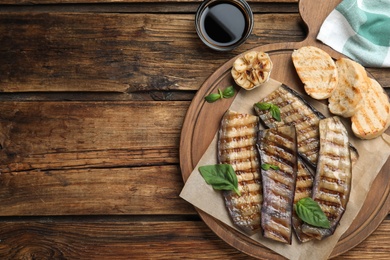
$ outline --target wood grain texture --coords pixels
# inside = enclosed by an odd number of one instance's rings
[[[66,91],[121,92],[130,93],[153,90],[196,90],[211,73],[227,60],[242,52],[266,43],[300,41],[304,39],[302,20],[298,14],[255,14],[255,26],[252,34],[244,45],[229,53],[221,53],[210,50],[199,41],[194,28],[194,16],[186,14],[130,14],[38,12],[10,13],[0,13],[0,59],[3,61],[0,66],[3,75],[0,79],[0,90],[4,92],[51,92]],[[373,69],[372,73],[385,87],[390,86],[390,76],[379,69]]]
[[[253,32],[245,44],[232,52],[222,53],[210,50],[199,41],[194,28],[195,10],[203,0],[107,0],[0,0],[0,259],[253,259],[224,242],[201,220],[192,205],[178,197],[183,185],[179,161],[179,141],[184,118],[191,100],[208,77],[225,62],[243,52],[267,44],[303,41],[308,31],[298,12],[298,0],[256,0],[248,1],[254,11],[255,25]],[[389,249],[390,219],[388,218],[365,241],[337,259],[387,259]],[[387,70],[368,69],[386,87],[390,87],[390,75]],[[276,256],[270,251],[265,249],[266,260]]]
[[[0,4],[13,4],[11,5],[18,4],[91,4],[104,3],[139,3],[141,0],[19,0],[15,1],[9,0],[0,0]],[[200,4],[203,0],[195,0],[197,1],[191,0],[143,0],[140,2],[147,3],[166,3],[173,2],[177,3],[188,2],[194,2]],[[264,3],[272,3],[276,1],[272,0],[248,0],[249,3],[255,3],[259,2]],[[296,4],[299,0],[278,0],[277,3],[294,3]]]
[[[0,159],[0,200],[2,204],[1,216],[23,215],[69,215],[124,214],[183,214],[194,213],[193,208],[178,197],[183,183],[178,170],[178,158],[179,138],[182,122],[189,103],[184,102],[19,102],[1,102],[0,107],[1,144]]]
[[[116,102],[0,102],[0,146],[0,173],[26,171],[37,169],[45,170],[89,168],[94,167],[122,167],[144,165],[160,165],[178,163],[178,152],[180,133],[183,120],[189,104],[188,102],[140,102],[121,101]]]
[[[110,258],[121,259],[176,259],[183,258],[198,259],[202,258],[217,259],[224,257],[228,259],[242,259],[245,255],[230,247],[218,238],[200,221],[179,222],[175,221],[168,222],[160,221],[137,222],[127,221],[80,223],[72,221],[56,222],[21,222],[15,223],[5,222],[0,224],[3,236],[0,245],[0,257],[5,258],[19,259],[34,256],[40,259],[60,258],[67,259],[106,259]],[[147,244],[148,250],[144,249]]]
[[[93,220],[73,219],[57,220],[53,218],[28,221],[0,221],[0,228],[2,235],[0,246],[0,258],[5,259],[101,259],[130,259],[254,259],[229,246],[221,240],[200,221],[164,221],[152,220],[147,222],[127,220],[123,218],[119,220]],[[376,259],[383,260],[388,259],[388,252],[382,250],[387,248],[390,237],[390,219],[387,219],[368,239],[350,251],[334,259]],[[270,250],[263,248],[266,252]],[[276,259],[285,259],[281,257]]]
[[[215,108],[211,108],[204,102],[203,97],[209,93],[214,92],[219,88],[231,84],[230,68],[237,57],[234,57],[225,63],[208,78],[197,93],[192,102],[184,122],[182,131],[180,157],[192,158],[192,161],[181,161],[181,167],[184,180],[187,179],[213,138],[219,126],[220,119],[232,101],[228,100]],[[291,51],[302,46],[311,45],[319,47],[330,53],[333,58],[341,58],[340,54],[321,44],[315,40],[316,31],[321,25],[316,19],[326,18],[326,13],[320,13],[326,11],[330,12],[339,1],[335,0],[326,2],[301,0],[300,11],[303,19],[308,25],[308,38],[301,42],[285,42],[265,45],[252,50],[269,52],[274,65],[272,74],[273,78],[303,93],[302,84],[296,74],[294,67],[291,61]],[[331,256],[336,256],[352,248],[365,239],[383,220],[390,209],[389,184],[385,182],[389,177],[389,162],[382,169],[374,182],[363,206],[367,211],[360,211],[367,214],[358,214],[354,223],[344,235],[332,252]],[[207,225],[222,239],[234,247],[246,253],[260,258],[264,257],[263,251],[257,250],[257,246],[245,236],[225,226],[200,210],[198,212]],[[314,24],[310,28],[310,22]]]
[[[242,52],[260,45],[274,42],[301,41],[303,37],[299,14],[267,14],[255,15],[255,28],[246,43],[234,51],[227,53],[221,53],[210,50],[200,42],[194,30],[193,15],[188,15],[120,14],[40,13],[2,13],[0,17],[0,59],[3,61],[0,66],[3,75],[0,79],[0,90],[4,92],[85,91],[103,91],[132,93],[137,91],[160,90],[196,90],[211,73],[226,60]],[[373,75],[386,86],[390,86],[390,76],[382,71],[373,68]]]
[[[97,3],[83,4],[52,4],[50,5],[46,4],[28,5],[2,5],[0,11],[4,13],[15,12],[33,12],[74,13],[124,13],[128,14],[131,13],[149,13],[170,14],[174,13],[177,14],[190,13],[194,14],[201,3],[201,1],[167,1],[163,2],[151,1],[130,1],[125,3],[111,3],[101,4]],[[252,10],[254,14],[273,13],[297,13],[298,8],[297,3],[293,1],[279,2],[249,1]]]
[[[272,41],[301,40],[303,35],[299,23],[300,17],[296,14],[264,14],[255,16],[256,25],[253,33],[245,45],[230,53],[213,52],[200,42],[194,29],[194,14],[168,14],[164,15],[152,14],[136,14],[44,13],[0,13],[0,59],[3,61],[0,66],[3,75],[0,79],[0,90],[4,92],[100,91],[121,92],[132,92],[154,90],[196,90],[208,76],[227,59],[249,48]]]
[[[34,170],[23,172],[4,173],[0,175],[0,186],[1,216],[53,216],[76,215],[176,215],[194,214],[195,212],[192,206],[184,201],[179,196],[183,183],[178,171],[178,167],[174,165],[162,166],[101,169],[97,168],[78,170]]]

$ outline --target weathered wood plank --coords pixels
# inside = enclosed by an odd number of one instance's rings
[[[0,172],[30,171],[36,169],[42,170],[87,168],[96,167],[123,167],[145,165],[178,164],[178,157],[179,141],[182,124],[189,102],[129,102],[125,101],[109,102],[74,102],[1,102],[0,107]]]
[[[128,93],[106,92],[42,92],[6,93],[1,93],[0,98],[0,102],[5,101],[191,101],[193,98],[196,91],[183,91],[179,90],[161,91],[154,91],[143,91]]]
[[[18,5],[27,4],[97,4],[101,3],[105,4],[110,3],[139,3],[141,0],[19,0],[15,1],[9,0],[0,0],[0,4],[9,4],[13,5],[18,4]],[[196,3],[200,4],[203,0],[142,0],[142,3],[181,3]],[[298,0],[248,0],[249,3],[276,3],[274,2],[281,3],[298,3]]]
[[[390,214],[382,223],[368,238],[358,245],[353,249],[347,252],[336,258],[336,260],[347,259],[377,259],[382,260],[389,259],[390,237]]]
[[[212,233],[202,221],[156,221],[142,222],[129,220],[109,221],[57,221],[53,218],[40,221],[1,221],[0,226],[1,233],[0,254],[1,259],[38,259],[89,259],[93,258],[138,259],[181,259],[185,258],[198,259],[253,259],[231,247]],[[359,245],[335,259],[388,259],[388,253],[385,249],[389,247],[390,235],[390,219],[386,219],[372,235]],[[264,249],[265,254],[270,253],[269,249]]]
[[[197,1],[182,1],[178,2],[172,1],[161,2],[151,1],[144,1],[140,2],[112,3],[99,4],[101,3],[77,4],[71,4],[67,3],[59,4],[39,4],[33,5],[29,4],[25,5],[5,5],[1,6],[0,12],[29,12],[33,13],[36,12],[67,13],[71,12],[86,13],[86,12],[97,13],[158,13],[162,14],[167,13],[173,13],[177,14],[182,13],[193,13],[194,15],[201,2]],[[271,2],[247,1],[250,5],[253,13],[257,14],[264,13],[298,13],[298,7],[297,2]]]
[[[0,160],[0,200],[2,204],[1,215],[56,215],[123,214],[183,214],[194,213],[193,208],[178,197],[183,184],[178,165],[178,154],[181,126],[189,102],[118,102],[2,102],[0,106],[1,143]]]
[[[184,184],[177,165],[170,166],[142,167],[123,168],[72,170],[53,170],[6,173],[0,174],[0,195],[1,207],[0,216],[30,216],[95,215],[173,215],[196,214],[193,206],[181,199],[179,194]]]
[[[102,91],[127,92],[155,90],[197,90],[207,77],[227,60],[244,51],[266,43],[285,41],[300,41],[304,37],[298,14],[263,14],[255,15],[255,27],[253,33],[245,44],[234,51],[226,53],[215,52],[203,45],[196,35],[193,14],[143,14],[61,13],[0,13],[0,70],[2,74],[0,81],[1,92],[86,91]]]
[[[245,255],[232,248],[218,238],[201,222],[133,222],[129,221],[101,223],[76,223],[71,221],[62,223],[50,222],[37,223],[21,222],[16,223],[6,222],[0,224],[2,232],[2,240],[0,244],[0,257],[11,259],[23,259],[32,257],[46,259],[51,258],[80,259],[112,258],[119,259],[167,259],[188,258],[197,259],[206,257],[215,259],[221,257],[220,252],[229,259],[242,259]]]

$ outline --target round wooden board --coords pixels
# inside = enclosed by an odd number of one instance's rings
[[[219,68],[205,81],[194,98],[187,112],[181,133],[180,150],[180,163],[183,179],[186,181],[212,140],[218,129],[222,116],[234,99],[225,99],[219,102],[217,106],[205,102],[204,97],[210,93],[234,84],[230,71],[232,64],[237,57],[233,57]],[[276,80],[296,89],[303,93],[303,86],[296,73],[291,60],[291,52],[301,46],[314,45],[328,52],[335,59],[343,56],[338,53],[316,41],[315,37],[323,21],[330,12],[341,0],[332,0],[325,1],[317,0],[301,0],[299,7],[302,18],[308,27],[308,36],[303,42],[294,42],[265,45],[253,49],[269,53],[274,64],[271,77]],[[339,255],[351,249],[361,242],[375,230],[387,215],[390,209],[390,170],[390,160],[388,160],[373,183],[362,209],[350,227],[341,238],[332,252],[331,257]],[[258,258],[271,259],[283,259],[283,257],[220,222],[202,211],[198,210],[200,216],[213,232],[226,242],[235,248],[247,254]]]

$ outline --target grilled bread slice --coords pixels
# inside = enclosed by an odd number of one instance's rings
[[[347,58],[341,58],[336,61],[336,65],[338,72],[338,86],[332,94],[329,99],[329,103],[328,107],[333,114],[339,115],[345,117],[349,117],[353,116],[356,112],[362,105],[363,94],[367,92],[368,86],[368,79],[367,74],[364,68],[359,64]]]
[[[363,97],[363,105],[351,118],[352,126],[352,130],[357,137],[364,139],[371,139],[377,137],[383,133],[389,126],[390,122],[390,105],[388,96],[380,85],[375,79],[369,78],[369,88],[367,92]]]
[[[304,85],[304,88],[307,94],[316,99],[325,99],[330,97],[337,86],[338,81],[337,70],[335,63],[329,54],[319,48],[312,46],[304,46],[292,52],[292,60],[298,75]]]

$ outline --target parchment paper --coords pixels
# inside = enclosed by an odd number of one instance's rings
[[[249,237],[276,252],[289,259],[327,259],[341,236],[349,227],[361,208],[373,181],[384,164],[387,160],[390,154],[390,137],[385,134],[373,140],[361,140],[353,136],[350,126],[350,120],[346,118],[343,122],[349,132],[349,140],[357,149],[359,153],[359,159],[353,168],[352,187],[349,201],[345,212],[338,227],[333,235],[321,241],[311,241],[306,243],[300,244],[294,234],[292,245],[288,245],[276,242],[262,237],[260,233],[249,236]],[[220,191],[216,191],[204,181],[198,170],[199,166],[206,165],[217,164],[217,133],[213,140],[186,182],[180,196],[187,201],[203,211],[233,228],[242,232],[234,226],[226,209],[222,195]],[[253,108],[253,104],[266,96],[282,84],[271,79],[260,87],[250,91],[242,90],[238,93],[230,108],[235,111],[245,113],[254,114]],[[330,116],[326,105],[310,99],[312,105],[326,116]]]

